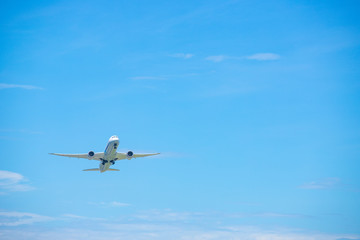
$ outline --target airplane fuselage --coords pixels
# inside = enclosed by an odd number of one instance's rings
[[[113,165],[115,160],[117,160],[116,155],[117,148],[119,144],[119,138],[116,136],[112,136],[109,140],[107,144],[106,148],[104,152],[104,156],[101,160],[101,162],[99,165],[100,172],[104,172],[108,170],[109,169],[111,165]]]

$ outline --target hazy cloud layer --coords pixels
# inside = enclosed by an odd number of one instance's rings
[[[260,53],[252,55],[246,57],[246,59],[252,60],[265,61],[272,60],[276,60],[280,58],[280,56],[276,54],[270,53]]]
[[[247,56],[235,56],[219,55],[209,56],[204,59],[206,60],[216,62],[221,62],[225,60],[248,60],[267,61],[276,60],[280,59],[280,55],[272,53],[258,53],[256,54],[255,54]]]
[[[220,62],[226,59],[227,59],[231,58],[229,56],[221,55],[218,55],[214,56],[209,56],[206,58],[204,59],[215,62]]]
[[[24,184],[26,181],[25,177],[18,173],[7,171],[0,170],[0,190],[3,194],[7,192],[16,191],[29,191],[34,189],[34,188],[28,185]]]
[[[62,217],[65,220],[84,220],[99,221],[103,221],[106,219],[100,218],[88,217],[72,214],[63,214]]]
[[[152,210],[146,211],[140,214],[128,215],[125,219],[122,213],[118,218],[106,219],[82,216],[71,214],[65,214],[55,218],[31,213],[15,212],[0,212],[0,226],[7,227],[0,230],[0,236],[4,239],[20,239],[37,240],[50,239],[54,240],[61,239],[65,239],[110,240],[116,239],[129,240],[146,240],[144,239],[163,240],[171,239],[178,240],[202,240],[206,239],[219,240],[225,240],[229,239],[238,240],[320,240],[359,239],[360,236],[355,234],[329,234],[301,229],[294,229],[278,226],[279,227],[265,228],[246,224],[240,225],[225,224],[221,222],[222,217],[240,217],[248,215],[236,214],[234,216],[226,214],[217,213],[183,212],[176,212],[169,209],[163,210]],[[263,214],[253,214],[253,216],[264,217],[298,217],[290,214],[267,213]],[[32,228],[21,228],[21,225],[28,225],[33,224]],[[65,223],[71,221],[66,225],[61,224],[59,228],[57,223],[61,222]],[[56,222],[56,228],[51,227],[52,222]],[[77,222],[77,225],[72,224],[73,220]],[[207,220],[212,218],[211,223]]]
[[[97,226],[79,227],[75,226],[63,228],[48,229],[44,230],[32,229],[27,228],[20,231],[14,229],[0,230],[2,239],[17,239],[40,240],[50,239],[54,240],[71,239],[104,240],[112,240],[116,239],[129,240],[166,240],[170,239],[177,240],[226,240],[230,239],[235,240],[322,240],[340,240],[338,239],[354,240],[359,239],[360,236],[348,234],[328,234],[316,232],[305,232],[298,229],[264,229],[252,226],[225,226],[213,229],[205,228],[201,228],[189,225],[151,224],[144,224],[124,223],[122,224],[110,223],[108,224],[101,224]]]
[[[0,226],[15,226],[32,224],[38,222],[43,222],[50,221],[54,220],[54,218],[31,213],[21,212],[7,212],[3,211],[5,212],[0,212]]]

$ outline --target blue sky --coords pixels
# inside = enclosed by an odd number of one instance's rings
[[[209,1],[5,1],[1,3],[0,19],[0,111],[0,235],[2,239],[184,239],[248,239],[339,240],[360,239],[360,166],[359,85],[360,22],[358,1]],[[97,167],[98,162],[81,159],[72,159],[50,156],[48,152],[77,153],[104,151],[108,138],[117,134],[120,139],[119,151],[162,152],[160,156],[117,162],[115,166],[121,172],[83,172],[82,169]]]

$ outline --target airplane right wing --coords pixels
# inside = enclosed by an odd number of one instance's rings
[[[160,154],[161,153],[142,153],[138,154],[133,154],[133,157],[136,158],[141,157],[152,156]]]
[[[89,158],[88,154],[87,153],[85,154],[66,154],[54,153],[50,153],[48,154],[59,156],[61,156],[73,158],[82,158],[92,160],[97,160],[101,161],[101,159],[99,159],[104,157],[104,153],[102,152],[98,152],[100,153],[94,153],[94,156]]]

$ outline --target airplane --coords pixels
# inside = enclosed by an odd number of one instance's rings
[[[130,160],[133,158],[143,157],[157,155],[161,153],[149,153],[135,154],[131,151],[124,153],[116,152],[117,148],[119,144],[119,137],[115,136],[111,136],[107,144],[106,148],[104,152],[99,152],[95,153],[94,151],[90,151],[84,154],[68,154],[52,153],[48,153],[52,155],[61,156],[75,158],[82,158],[92,160],[96,160],[100,161],[99,168],[85,169],[82,171],[100,171],[100,173],[107,171],[119,171],[119,169],[110,168],[110,166],[115,164],[116,161],[125,159]]]

